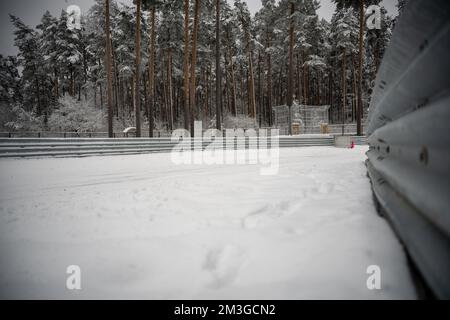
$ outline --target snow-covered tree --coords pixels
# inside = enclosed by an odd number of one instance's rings
[[[37,32],[25,24],[17,17],[10,15],[11,22],[15,28],[14,35],[15,37],[14,42],[19,51],[18,56],[18,62],[22,70],[22,86],[23,104],[26,111],[35,111],[38,116],[44,114],[49,101],[45,89],[47,86],[48,79],[45,75],[43,57],[40,53],[39,42],[39,36]]]
[[[0,103],[6,104],[20,102],[22,97],[21,98],[20,83],[21,81],[18,69],[18,62],[16,56],[9,56],[5,57],[2,55],[0,55]]]
[[[79,133],[101,131],[105,126],[105,114],[100,110],[91,105],[89,102],[83,99],[81,101],[70,96],[65,96],[67,97],[60,98],[58,102],[58,106],[52,114],[48,121],[48,126],[52,131],[61,132],[77,132]]]
[[[94,107],[103,110],[108,106],[119,128],[136,124],[136,119],[147,119],[149,131],[156,127],[170,129],[186,127],[186,120],[202,120],[213,127],[217,126],[223,113],[228,123],[233,123],[233,117],[252,117],[254,124],[262,126],[273,126],[272,107],[292,103],[315,105],[331,105],[330,122],[357,121],[357,96],[361,95],[363,103],[367,104],[374,78],[390,36],[393,21],[383,12],[382,30],[366,30],[363,36],[364,70],[361,91],[359,87],[360,22],[359,15],[360,1],[337,1],[336,11],[331,22],[320,20],[317,13],[320,3],[316,0],[263,0],[261,10],[252,17],[245,1],[237,0],[232,4],[225,0],[190,0],[185,2],[172,0],[140,0],[132,5],[109,0],[110,32],[105,31],[105,0],[94,0],[94,4],[83,18],[81,30],[67,28],[67,12],[63,11],[57,18],[46,11],[36,29],[27,26],[17,17],[11,16],[18,53],[17,58],[2,58],[2,99],[11,111],[16,101],[27,112],[38,117],[43,116],[43,127],[58,105],[58,99],[68,95],[78,100],[91,101]],[[216,3],[220,4],[220,33],[216,34]],[[107,72],[106,56],[110,58],[110,72]],[[366,6],[380,0],[364,0]],[[141,27],[137,37],[136,29],[138,20]],[[136,6],[142,4],[140,18]],[[110,45],[110,54],[106,54],[107,44]],[[106,34],[110,34],[111,40],[107,42]],[[16,66],[8,70],[7,64]],[[348,110],[343,114],[344,104]]]

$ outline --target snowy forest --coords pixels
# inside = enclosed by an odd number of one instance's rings
[[[241,127],[270,127],[274,125],[272,107],[297,104],[317,106],[329,104],[329,123],[363,123],[377,72],[396,20],[382,7],[381,29],[370,30],[364,26],[364,11],[370,4],[379,4],[380,0],[334,0],[336,9],[330,22],[319,18],[317,13],[320,3],[316,0],[262,0],[262,8],[252,17],[245,1],[235,0],[233,5],[224,0],[136,0],[130,5],[107,0],[96,0],[94,5],[82,16],[80,29],[67,28],[67,20],[71,18],[64,9],[57,18],[47,11],[35,28],[26,25],[18,16],[9,15],[14,28],[15,45],[18,50],[17,56],[0,56],[0,123],[2,131],[108,132],[110,137],[128,127],[135,127],[137,136],[153,136],[155,130],[170,131],[177,128],[192,129],[194,120],[202,120],[204,127],[219,128],[234,127],[238,122]],[[400,13],[403,1],[398,4]]]

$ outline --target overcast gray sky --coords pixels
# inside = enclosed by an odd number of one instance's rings
[[[59,15],[61,9],[65,9],[70,5],[79,5],[83,12],[88,10],[94,1],[92,0],[38,0],[34,1],[26,0],[0,0],[0,53],[4,55],[11,55],[16,54],[16,50],[13,45],[13,28],[10,22],[8,14],[10,13],[19,17],[27,24],[34,27],[38,24],[44,12],[48,10],[55,15]],[[334,10],[334,6],[330,0],[320,0],[321,6],[318,12],[320,17],[330,20]],[[383,4],[393,16],[396,14],[395,4],[397,3],[397,0],[384,0]],[[247,0],[248,5],[253,15],[261,6],[261,0]],[[119,0],[118,2],[130,3],[132,0]],[[235,2],[232,0],[227,0],[231,3]]]

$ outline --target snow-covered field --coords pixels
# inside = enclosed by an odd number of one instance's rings
[[[279,174],[270,176],[261,176],[258,165],[173,165],[168,154],[60,159],[0,160],[0,298],[59,298],[63,299],[100,298],[174,299],[261,299],[348,298],[352,299],[415,298],[415,293],[402,248],[386,221],[377,216],[372,203],[370,185],[364,164],[366,147],[358,147],[352,150],[329,147],[281,149]],[[82,291],[66,290],[66,267],[77,264],[82,270]],[[381,290],[367,290],[368,265],[378,265],[381,269]]]

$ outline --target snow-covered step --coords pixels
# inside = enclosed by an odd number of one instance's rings
[[[0,139],[0,157],[42,157],[65,156],[82,156],[112,154],[125,154],[146,153],[169,152],[182,142],[178,141],[173,141],[169,138],[111,139],[57,139],[53,138],[47,139],[23,138],[17,139]],[[276,145],[281,148],[311,147],[314,146],[334,146],[334,137],[327,135],[307,135],[303,136],[288,137],[286,136],[275,137],[279,140],[273,144],[270,136],[264,139],[255,138],[255,140],[247,137],[244,141],[239,141],[235,139],[232,144],[235,150],[249,149],[255,145],[270,148]],[[208,140],[192,139],[189,141],[185,141],[184,149],[191,147],[195,148],[201,145],[202,150],[207,147],[222,148],[230,148],[229,142],[225,139],[213,142]],[[367,140],[363,137],[358,137],[355,144],[365,144]]]
[[[124,154],[122,155],[130,154],[153,153],[169,152],[172,149],[145,149],[143,148],[141,149],[114,150],[113,149],[93,150],[66,151],[55,151],[49,152],[33,150],[29,152],[21,153],[16,152],[0,154],[0,158],[22,158],[27,157],[31,158],[42,157],[79,157],[88,156],[105,155]]]

